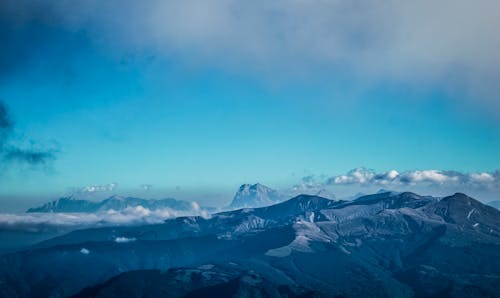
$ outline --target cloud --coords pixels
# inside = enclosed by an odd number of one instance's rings
[[[113,0],[104,2],[95,0],[79,1],[25,1],[5,0],[0,8],[3,32],[0,37],[7,47],[3,51],[3,64],[20,63],[25,64],[36,54],[39,46],[56,53],[60,41],[51,34],[33,31],[33,28],[57,28],[65,34],[83,34],[99,46],[108,45],[112,53],[142,53],[173,57],[187,64],[207,64],[239,72],[259,73],[259,77],[301,76],[327,71],[343,76],[354,76],[365,82],[401,82],[415,86],[443,86],[470,94],[470,98],[487,106],[499,107],[497,86],[500,82],[500,33],[497,29],[500,25],[496,12],[500,10],[500,2],[492,0],[388,1],[319,0],[303,1],[298,0],[256,1],[210,0],[169,1],[153,0],[146,3]],[[7,69],[19,69],[16,64]]]
[[[64,1],[24,1],[6,0],[0,2],[0,40],[3,44],[0,48],[0,80],[5,80],[14,75],[23,75],[24,80],[30,79],[23,73],[27,70],[42,68],[45,74],[37,78],[43,80],[48,78],[55,79],[46,73],[59,73],[61,77],[69,75],[67,62],[71,60],[77,47],[77,41],[82,39],[82,34],[72,31],[61,22],[61,18],[56,14],[54,9]]]
[[[149,184],[143,184],[140,186],[143,190],[148,191],[152,189],[153,185]]]
[[[14,123],[5,104],[0,99],[0,158],[3,162],[5,164],[9,165],[13,163],[24,164],[31,166],[31,168],[36,168],[40,167],[45,168],[50,167],[52,163],[56,160],[59,152],[58,148],[52,147],[47,149],[41,147],[41,145],[32,141],[26,146],[20,146],[14,143],[17,137],[15,134],[14,129]]]
[[[208,218],[210,217],[210,213],[202,208],[201,207],[197,202],[193,201],[192,203],[191,201],[191,206],[192,210],[196,212],[198,215],[204,218]]]
[[[6,141],[7,141],[7,137],[11,134],[13,127],[13,123],[11,119],[7,108],[4,103],[0,100],[0,149],[3,149],[3,147]]]
[[[122,210],[110,210],[92,213],[0,213],[0,229],[28,230],[31,231],[43,230],[47,227],[58,227],[79,228],[100,226],[121,225],[154,224],[161,223],[168,219],[183,216],[201,216],[205,218],[210,217],[210,214],[205,210],[199,207],[198,203],[193,203],[191,211],[179,211],[168,208],[158,209],[151,209],[141,206],[128,207]]]
[[[83,255],[87,255],[90,254],[90,250],[89,250],[85,248],[81,248],[80,253],[85,254]]]
[[[365,168],[356,168],[343,175],[334,176],[327,179],[325,183],[328,185],[350,185],[373,186],[425,186],[456,187],[486,190],[491,190],[500,189],[500,173],[498,170],[494,172],[468,173],[463,173],[456,171],[432,170],[420,170],[400,172],[393,170],[386,172],[378,173],[373,170]]]
[[[304,176],[299,184],[294,185],[291,190],[295,192],[300,191],[317,190],[321,190],[324,186],[324,180],[328,177],[325,175],[307,175],[309,176]]]
[[[26,163],[32,166],[46,166],[52,162],[56,160],[56,156],[59,150],[54,149],[50,149],[43,151],[38,151],[34,149],[24,149],[12,147],[4,150],[4,160],[10,162],[14,161],[17,162],[21,162]]]

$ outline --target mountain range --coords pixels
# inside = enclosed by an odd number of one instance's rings
[[[42,212],[65,212],[69,213],[76,212],[90,213],[94,212],[114,210],[123,210],[128,207],[135,207],[140,206],[152,210],[164,209],[167,208],[179,211],[188,211],[193,208],[192,203],[186,201],[178,200],[172,198],[160,199],[149,199],[130,197],[115,196],[99,201],[94,201],[79,199],[71,196],[61,198],[38,207],[28,209],[27,213]]]
[[[78,230],[38,243],[25,250],[0,257],[0,297],[154,297],[167,295],[171,297],[433,297],[497,297],[500,292],[500,211],[460,193],[442,198],[437,198],[409,193],[384,192],[360,197],[352,201],[337,201],[310,195],[301,195],[273,205],[259,208],[247,208],[217,213],[210,217],[190,216],[174,218],[159,224],[94,228]]]
[[[149,210],[159,210],[167,208],[177,211],[190,211],[193,207],[191,202],[171,198],[161,199],[148,199],[132,197],[125,197],[116,195],[100,201],[96,201],[83,199],[73,196],[63,197],[36,207],[30,208],[25,212],[32,213],[46,213],[50,212],[57,213],[91,213],[111,210],[118,211],[123,210],[129,207],[135,207],[140,206]],[[285,200],[292,196],[287,192],[281,192],[259,183],[254,184],[244,184],[239,187],[227,209],[250,208],[269,206]],[[312,194],[326,198],[334,199],[335,195],[326,189],[309,189]],[[204,206],[200,208],[212,213],[216,208]],[[296,194],[296,191],[291,192]]]

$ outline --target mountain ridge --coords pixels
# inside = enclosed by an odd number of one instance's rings
[[[139,206],[153,210],[168,208],[179,211],[190,211],[193,207],[192,202],[189,202],[172,198],[156,199],[149,199],[134,197],[126,197],[115,195],[99,201],[92,201],[83,199],[79,199],[71,196],[67,197],[63,197],[53,201],[44,204],[38,207],[29,208],[26,212],[28,213],[41,212],[45,213],[50,212],[65,212],[70,213],[77,212],[88,213],[113,210],[117,211],[122,210],[128,207],[135,207]],[[212,210],[215,208],[207,207],[201,207]]]
[[[55,238],[29,250],[0,258],[1,267],[0,274],[0,294],[10,293],[12,284],[3,282],[13,276],[24,276],[17,288],[28,288],[37,282],[36,277],[48,274],[59,280],[40,289],[48,296],[65,296],[76,295],[86,287],[107,282],[106,286],[119,292],[130,291],[129,284],[144,284],[141,274],[119,275],[127,271],[147,269],[172,270],[174,275],[163,280],[167,284],[205,264],[216,264],[213,270],[201,270],[200,274],[212,274],[221,288],[231,288],[232,283],[222,278],[227,272],[221,269],[237,265],[242,272],[254,272],[260,281],[256,283],[314,291],[316,297],[342,295],[348,297],[370,296],[397,297],[459,296],[492,296],[499,291],[500,261],[495,257],[500,246],[500,211],[459,193],[441,199],[409,193],[386,193],[351,201],[337,201],[310,195],[300,195],[275,205],[258,208],[247,208],[217,213],[208,218],[197,216],[180,217],[158,224],[135,227],[114,227],[75,231],[64,236]],[[64,268],[80,268],[78,277],[60,275]],[[92,297],[103,297],[105,289],[98,286]],[[140,297],[152,292],[144,287],[135,297]],[[254,291],[245,285],[241,290],[245,293]],[[188,285],[186,291],[191,292],[197,289]],[[133,280],[126,282],[122,280],[131,276]],[[93,264],[91,272],[87,269],[89,263]]]

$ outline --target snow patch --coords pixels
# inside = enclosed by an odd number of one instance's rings
[[[467,219],[470,220],[471,215],[477,210],[474,208],[471,210],[470,210],[467,216]]]
[[[212,264],[205,264],[197,267],[199,268],[197,269],[204,270],[210,270],[214,268],[215,266]]]
[[[312,223],[314,223],[314,219],[315,215],[314,212],[311,212],[310,216],[309,217],[309,221]]]
[[[117,243],[126,243],[136,241],[136,238],[119,237],[116,237],[114,241]]]

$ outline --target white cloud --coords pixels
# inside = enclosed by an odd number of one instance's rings
[[[372,180],[375,176],[375,172],[372,171],[364,168],[357,168],[350,171],[345,175],[341,175],[333,177],[328,180],[330,184],[362,184],[367,183]]]
[[[114,190],[119,185],[116,183],[109,183],[111,184],[100,185],[96,185],[86,186],[80,189],[79,192],[84,193],[104,192],[110,192]]]
[[[210,213],[203,209],[201,207],[197,202],[193,201],[191,203],[192,210],[196,212],[199,215],[204,218],[209,218],[211,216]]]
[[[148,191],[152,189],[153,185],[149,184],[142,184],[141,187],[143,190]]]
[[[90,253],[90,251],[89,250],[85,248],[81,248],[80,253],[81,253],[85,255],[91,254]]]
[[[499,171],[491,173],[484,172],[476,173],[463,173],[455,171],[431,170],[420,170],[400,172],[393,170],[386,172],[378,173],[373,170],[364,168],[356,168],[343,175],[333,176],[326,180],[326,184],[331,185],[353,185],[376,186],[406,186],[410,185],[423,186],[462,187],[474,189],[491,190],[500,188],[500,175]]]
[[[471,181],[479,182],[483,182],[487,183],[496,181],[495,180],[495,178],[492,174],[488,173],[471,173],[470,176]]]
[[[113,183],[98,185],[90,185],[82,187],[73,187],[69,189],[72,194],[75,194],[83,196],[91,196],[98,193],[113,192],[118,187],[118,183],[114,182]]]
[[[48,226],[65,227],[85,227],[98,226],[121,225],[144,224],[152,224],[161,223],[167,219],[183,216],[201,216],[206,218],[211,215],[206,211],[201,208],[195,202],[191,211],[178,211],[167,208],[153,210],[140,206],[128,207],[122,210],[110,210],[93,213],[0,213],[0,229],[21,229],[33,231],[44,228]]]

